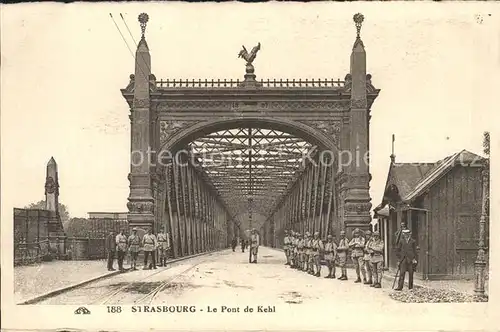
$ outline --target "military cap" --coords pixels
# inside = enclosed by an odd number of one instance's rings
[[[319,232],[315,232],[314,235],[315,236],[319,236]]]
[[[353,234],[359,234],[360,233],[360,229],[359,228],[355,228],[353,231]]]
[[[366,233],[364,234],[370,235],[373,233],[369,230],[368,230],[364,232]]]
[[[380,236],[380,233],[378,231],[374,231],[372,235],[375,236]]]
[[[345,235],[345,231],[341,231],[340,234],[341,235]]]
[[[310,234],[307,230],[305,233],[306,236],[309,236]]]
[[[133,227],[132,230],[133,231],[137,231],[138,230],[137,227]]]
[[[328,238],[332,238],[334,237],[330,234],[326,237]]]

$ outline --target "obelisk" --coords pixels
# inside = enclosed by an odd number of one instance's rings
[[[57,163],[52,156],[47,165],[46,170],[45,195],[45,199],[46,205],[45,209],[51,211],[55,212],[55,216],[59,216],[59,212],[58,208],[59,204],[58,197],[59,199],[59,187],[58,176]]]

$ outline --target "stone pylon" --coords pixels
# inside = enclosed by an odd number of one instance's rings
[[[354,228],[366,229],[370,228],[371,217],[370,213],[371,207],[371,199],[369,191],[371,177],[369,171],[369,125],[370,111],[367,99],[367,77],[372,77],[366,74],[366,52],[360,36],[361,25],[364,19],[363,15],[357,14],[353,16],[357,31],[357,36],[354,43],[351,55],[350,68],[350,72],[346,78],[351,86],[351,98],[350,117],[351,129],[349,135],[349,144],[347,147],[351,153],[350,164],[345,170],[345,175],[343,181],[343,186],[345,190],[343,194],[344,200],[344,226],[349,236]]]
[[[45,199],[46,205],[45,209],[54,212],[56,216],[59,216],[59,190],[58,173],[57,164],[54,158],[52,156],[47,165],[46,170],[45,193]]]
[[[57,164],[54,158],[52,156],[47,165],[46,170],[45,193],[45,201],[46,205],[45,209],[51,212],[51,215],[47,225],[49,238],[49,244],[52,253],[56,254],[56,258],[60,258],[64,256],[66,252],[66,249],[64,243],[65,234],[59,212],[59,185]]]
[[[150,126],[151,120],[150,79],[154,77],[151,73],[151,58],[147,42],[145,36],[146,23],[148,22],[148,15],[144,13],[139,15],[139,21],[141,25],[142,35],[137,47],[135,59],[134,92],[133,104],[131,110],[131,129],[132,133],[131,146],[131,166],[129,175],[130,189],[127,206],[129,210],[128,217],[129,226],[143,228],[144,230],[154,225],[154,201],[152,189],[152,181],[151,164],[148,153],[152,146],[152,134]]]

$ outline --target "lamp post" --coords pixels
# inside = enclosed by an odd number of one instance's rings
[[[485,279],[486,257],[486,243],[485,239],[486,235],[486,223],[489,213],[489,165],[490,143],[490,137],[489,132],[485,132],[483,138],[483,146],[486,157],[484,161],[482,172],[482,203],[481,216],[479,222],[479,235],[478,254],[474,264],[475,268],[475,285],[474,292],[478,295],[484,295],[485,291]]]

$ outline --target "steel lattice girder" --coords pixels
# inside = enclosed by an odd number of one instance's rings
[[[310,151],[316,147],[302,139],[281,131],[255,128],[236,128],[238,129],[224,130],[209,134],[190,143],[188,147],[191,160],[202,169],[205,176],[226,204],[231,214],[236,215],[246,212],[254,212],[264,214],[270,213],[282,196],[286,194],[289,187],[294,183],[303,167],[304,158]]]

